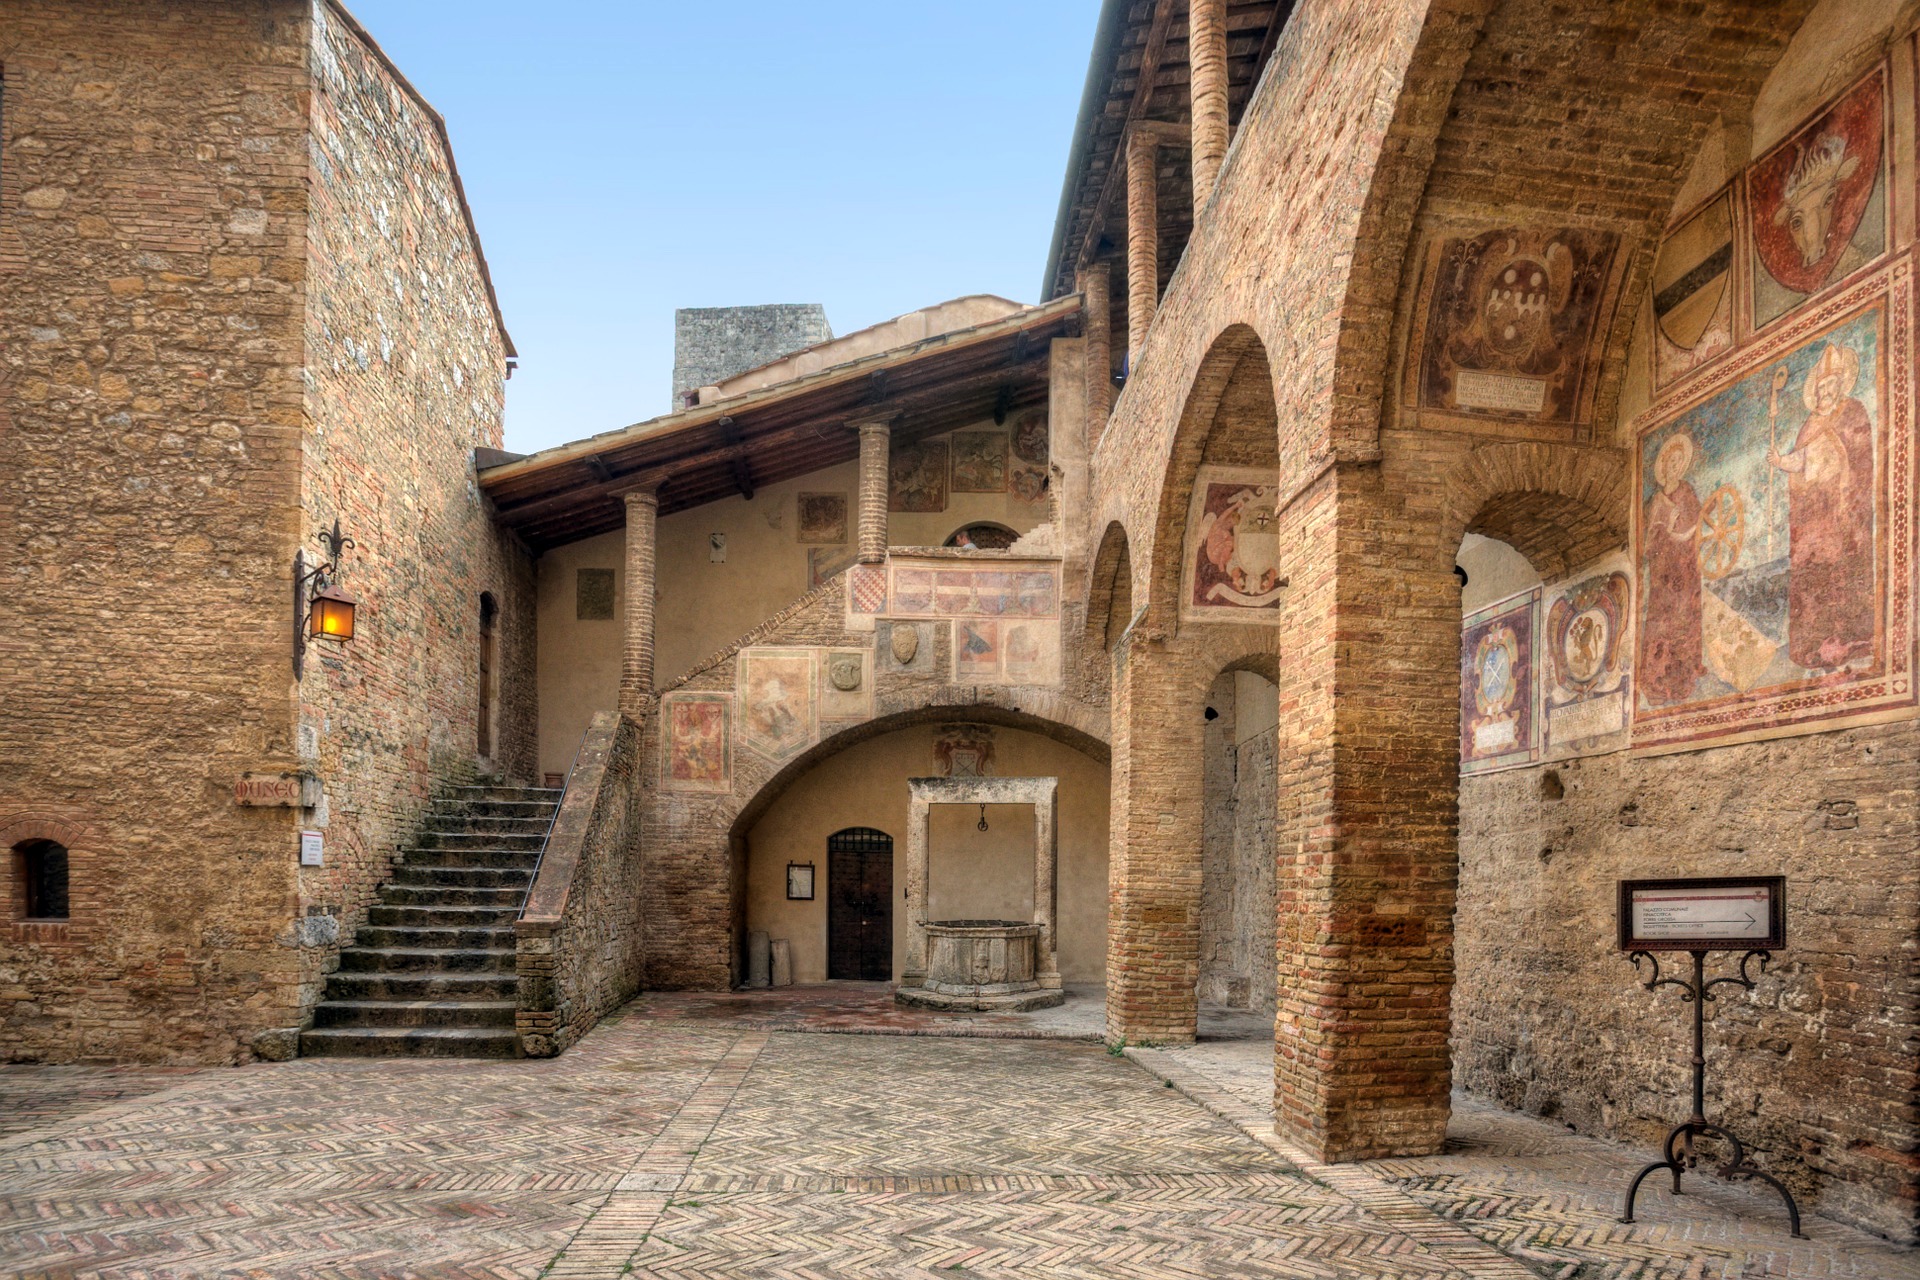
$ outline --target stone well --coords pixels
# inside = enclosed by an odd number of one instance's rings
[[[927,971],[920,987],[900,989],[895,998],[905,1006],[943,1009],[1018,1011],[1054,1006],[1064,1002],[1064,990],[1041,987],[1038,956],[1044,930],[1039,923],[977,919],[930,922],[925,926],[928,949]]]

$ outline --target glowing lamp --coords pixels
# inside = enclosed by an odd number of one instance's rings
[[[336,586],[328,585],[317,591],[312,600],[310,610],[310,634],[312,638],[348,641],[354,637],[356,598]]]

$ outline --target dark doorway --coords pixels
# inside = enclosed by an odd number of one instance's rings
[[[892,879],[893,839],[885,833],[871,828],[848,828],[828,837],[828,979],[886,981],[892,977]]]
[[[490,757],[493,753],[493,723],[496,604],[491,592],[482,592],[480,600],[479,658],[477,722],[477,751],[481,757]]]

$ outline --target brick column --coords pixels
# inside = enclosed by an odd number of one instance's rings
[[[655,614],[656,606],[656,527],[659,495],[651,489],[625,492],[625,609],[622,671],[619,702],[622,713],[637,720],[643,713],[654,688]]]
[[[1097,261],[1079,271],[1075,285],[1083,297],[1085,418],[1084,422],[1087,444],[1090,449],[1097,443],[1111,414],[1113,396],[1111,334],[1110,265],[1104,261]]]
[[[1126,146],[1128,305],[1128,368],[1131,375],[1158,304],[1157,173],[1158,144],[1154,138],[1143,130],[1130,133]]]
[[[1204,687],[1197,691],[1179,677],[1180,663],[1164,641],[1130,634],[1114,649],[1111,716],[1110,849],[1106,1031],[1108,1042],[1192,1042],[1196,1033],[1202,874],[1202,821],[1204,749]]]
[[[869,422],[858,425],[860,442],[858,491],[858,560],[863,563],[878,563],[885,560],[888,543],[888,481],[890,450],[890,424],[886,422]]]
[[[1189,47],[1191,114],[1191,161],[1193,188],[1193,207],[1196,218],[1213,189],[1228,146],[1228,96],[1226,0],[1189,0]]]
[[[1299,566],[1279,631],[1278,791],[1275,836],[1279,1008],[1275,1044],[1275,1111],[1277,1132],[1325,1161],[1437,1153],[1445,1137],[1450,1081],[1449,1034],[1457,848],[1459,595],[1448,552],[1435,530],[1408,519],[1404,489],[1368,465],[1343,466],[1316,482],[1283,512],[1279,536]]]

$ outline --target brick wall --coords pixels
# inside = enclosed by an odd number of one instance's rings
[[[327,867],[300,872],[305,910],[338,915],[349,937],[435,787],[485,773],[534,780],[532,560],[516,539],[495,529],[472,479],[471,451],[501,445],[506,351],[450,163],[431,113],[337,8],[319,5],[312,32],[312,191],[305,335],[309,429],[304,438],[303,533],[338,520],[358,544],[346,557],[341,584],[361,599],[357,636],[348,647],[315,646],[300,691],[299,719],[317,738],[317,768],[327,784]],[[482,591],[496,602],[494,754],[478,756],[478,677]],[[303,975],[311,994],[334,959],[330,948],[309,949]]]
[[[234,807],[231,786],[242,770],[292,766],[294,720],[288,645],[289,569],[299,518],[307,18],[298,4],[98,3],[7,4],[0,36],[5,101],[0,120],[0,540],[0,825],[10,842],[43,829],[73,847],[71,924],[9,926],[0,937],[0,1055],[11,1059],[228,1061],[244,1055],[252,1030],[298,1017],[294,812]]]

